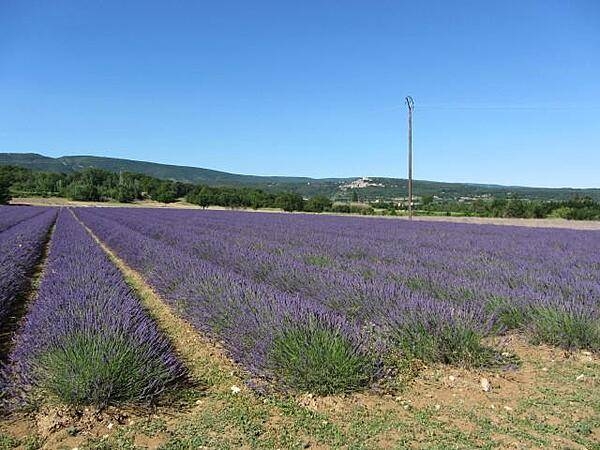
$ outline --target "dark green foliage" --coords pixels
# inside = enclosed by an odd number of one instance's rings
[[[11,198],[10,191],[10,184],[9,180],[5,179],[4,177],[0,176],[0,204],[7,204]]]
[[[189,202],[204,207],[213,205],[233,208],[242,207],[253,208],[253,209],[269,207],[275,207],[275,196],[257,189],[245,188],[221,187],[199,186],[187,194],[186,199]]]
[[[423,204],[417,207],[419,214],[447,212],[468,216],[489,217],[534,218],[558,217],[573,220],[600,220],[600,203],[589,197],[577,197],[564,201],[547,201],[524,199],[513,196],[509,198],[480,199],[462,202],[446,200],[429,204]]]
[[[278,195],[275,199],[275,206],[282,209],[287,212],[298,211],[304,211],[304,201],[301,195],[294,193],[289,192],[285,192]]]
[[[345,203],[334,203],[330,209],[332,212],[341,213],[351,213],[365,215],[373,215],[375,210],[371,207],[366,205],[357,205]]]
[[[177,188],[176,183],[172,183],[162,182],[159,186],[153,198],[155,200],[164,203],[172,203],[178,200],[178,192]]]
[[[526,206],[522,199],[516,198],[510,198],[506,204],[504,215],[506,217],[516,218],[527,217],[529,216]]]
[[[149,198],[167,204],[185,196],[188,202],[205,207],[213,205],[235,208],[281,208],[287,211],[335,212],[369,215],[376,213],[373,207],[385,210],[384,214],[393,215],[396,205],[388,200],[392,194],[405,195],[398,189],[407,187],[398,180],[388,188],[372,187],[361,189],[361,198],[365,201],[371,201],[372,206],[350,203],[351,198],[359,198],[356,189],[343,193],[339,189],[339,184],[327,179],[312,185],[282,182],[263,185],[257,181],[243,185],[235,181],[231,181],[232,186],[206,186],[159,179],[143,174],[120,171],[114,172],[90,167],[79,172],[69,169],[67,173],[37,172],[17,167],[0,165],[0,178],[8,181],[11,192],[16,196],[58,196],[84,201],[106,201],[111,200],[125,203]],[[518,195],[532,195],[537,189],[519,194],[507,194],[503,197],[474,198],[458,202],[454,196],[468,191],[459,189],[436,191],[445,198],[434,197],[430,192],[434,189],[428,185],[415,213],[428,215],[445,214],[490,217],[515,217],[532,218],[559,217],[572,220],[600,220],[600,203],[593,198],[600,198],[600,190],[586,190],[592,197],[574,197],[562,201],[523,197]],[[424,182],[446,189],[452,184]],[[71,157],[83,165],[87,157]],[[474,185],[467,185],[476,192],[485,192]],[[565,198],[564,192],[556,190],[557,198]],[[387,183],[391,179],[373,179]],[[564,190],[572,195],[580,191]],[[342,199],[334,203],[329,198]],[[92,158],[93,162],[104,158]],[[305,202],[303,195],[310,197]],[[0,164],[4,154],[0,154]],[[136,167],[130,164],[125,167]]]
[[[308,392],[323,395],[356,391],[367,386],[374,376],[374,368],[373,361],[361,351],[339,331],[328,329],[324,329],[312,323],[304,326],[289,328],[275,339],[269,357],[273,372],[287,386],[297,391]]]
[[[115,173],[137,173],[149,178],[173,180],[186,184],[192,183],[213,186],[249,187],[271,193],[286,191],[293,191],[307,198],[322,195],[336,200],[357,201],[370,202],[377,199],[384,200],[406,196],[408,182],[404,179],[373,177],[372,181],[384,186],[372,186],[358,190],[354,189],[340,192],[339,186],[354,180],[356,178],[338,178],[316,179],[304,177],[263,177],[234,174],[200,168],[170,165],[123,159],[89,156],[70,156],[58,158],[51,158],[36,154],[0,153],[0,165],[11,165],[37,171],[50,172],[54,174],[71,174],[80,171],[82,167],[91,167]],[[575,196],[588,196],[600,203],[600,189],[571,189],[567,188],[555,189],[457,183],[451,183],[414,180],[414,192],[416,196],[440,196],[447,200],[453,200],[463,197],[475,198],[485,196],[500,198],[507,198],[513,193],[521,198],[543,202],[550,201],[566,201]]]
[[[135,187],[130,184],[126,185],[122,184],[111,190],[108,197],[118,202],[127,203],[131,202],[135,200],[139,197],[139,194]]]
[[[332,201],[328,198],[323,196],[318,195],[309,199],[305,204],[304,210],[311,212],[318,212],[318,213],[326,211],[330,209],[332,205]]]
[[[434,201],[434,196],[432,195],[424,195],[421,200],[423,205],[426,206],[431,205]]]
[[[133,345],[133,341],[116,337],[108,339],[100,332],[98,336],[86,335],[71,337],[66,346],[57,348],[40,356],[37,366],[44,373],[37,373],[36,378],[41,381],[40,388],[55,395],[66,404],[77,405],[103,405],[107,399],[115,403],[126,401],[145,401],[144,395],[149,386],[160,385],[161,381],[168,381],[170,376],[162,361],[146,357],[148,352],[139,345]]]
[[[178,182],[159,180],[143,175],[125,172],[113,173],[98,169],[89,168],[79,172],[64,174],[37,172],[20,168],[5,166],[0,166],[0,177],[8,180],[13,191],[22,196],[58,196],[83,201],[103,201],[112,200],[125,203],[149,198],[166,203],[174,201],[178,198],[186,195],[194,186]]]

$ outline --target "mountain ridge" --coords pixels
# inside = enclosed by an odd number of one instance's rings
[[[90,168],[97,168],[113,172],[124,171],[139,173],[162,179],[215,186],[243,186],[260,188],[272,191],[291,190],[308,196],[325,195],[335,198],[347,197],[356,189],[364,199],[389,199],[402,197],[406,195],[407,180],[402,178],[370,177],[374,185],[357,188],[344,188],[345,185],[363,177],[326,178],[244,175],[196,167],[165,164],[144,161],[88,155],[65,156],[54,158],[36,153],[0,153],[0,165],[11,165],[39,171],[71,173]],[[551,188],[497,185],[499,184],[456,183],[422,180],[414,180],[415,195],[434,195],[449,198],[505,197],[509,195],[518,195],[525,198],[555,200],[564,200],[576,195],[588,196],[600,201],[600,188]]]

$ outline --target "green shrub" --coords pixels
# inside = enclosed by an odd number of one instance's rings
[[[594,316],[583,311],[567,311],[551,307],[537,307],[532,311],[530,324],[532,341],[535,343],[545,343],[568,349],[587,349],[593,351],[600,351],[600,321]]]
[[[497,317],[498,326],[496,331],[520,329],[528,322],[528,313],[525,307],[516,301],[506,298],[497,297],[488,301],[486,310],[487,309],[490,314],[495,314]]]
[[[148,351],[138,344],[116,337],[107,339],[106,335],[99,336],[82,335],[71,337],[66,345],[40,355],[34,369],[37,383],[41,389],[54,395],[64,403],[74,405],[95,405],[104,406],[108,403],[117,403],[127,401],[145,401],[147,392],[171,377],[168,370],[162,361],[146,357]]]
[[[399,346],[401,351],[409,358],[416,358],[426,362],[431,362],[471,367],[479,367],[489,365],[497,358],[497,352],[481,343],[482,335],[471,328],[457,326],[441,328],[433,332],[419,326],[400,330],[395,335],[396,342]]]
[[[289,387],[297,391],[306,391],[317,394],[323,395],[356,391],[368,385],[374,376],[374,364],[372,359],[359,349],[357,345],[343,335],[341,331],[333,329],[326,329],[316,324],[310,323],[306,325],[290,327],[281,333],[275,338],[269,357],[270,365],[276,377]]]

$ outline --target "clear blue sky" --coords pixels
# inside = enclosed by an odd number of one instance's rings
[[[305,175],[318,177],[374,175],[404,177],[406,173],[406,113],[402,100],[407,93],[415,97],[415,177],[420,179],[548,186],[600,187],[600,0],[482,1],[331,1],[56,1],[0,0],[0,151],[37,152],[52,156],[92,154],[204,167],[249,174]]]

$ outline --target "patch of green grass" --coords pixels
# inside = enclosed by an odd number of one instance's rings
[[[20,441],[19,440],[9,435],[2,433],[0,433],[0,450],[9,450],[15,448],[20,445]]]
[[[90,439],[80,447],[80,450],[113,450],[117,449],[122,450],[136,450],[139,448],[134,445],[134,437],[129,434],[126,430],[121,430],[114,435],[103,437]]]
[[[156,436],[160,433],[164,433],[168,430],[167,425],[164,419],[160,418],[152,419],[154,418],[146,418],[148,419],[138,421],[131,427],[132,429],[140,432],[147,436],[152,437]]]
[[[159,448],[166,450],[193,449],[203,447],[220,449],[237,448],[245,446],[253,448],[274,448],[274,443],[270,437],[265,435],[265,423],[268,418],[267,410],[264,406],[255,404],[250,399],[228,395],[223,397],[226,407],[208,408],[202,411],[191,420],[186,421],[169,434],[171,435],[167,442]]]
[[[304,259],[305,263],[311,265],[318,267],[329,267],[333,265],[333,261],[328,257],[324,255],[308,255],[304,257]]]

